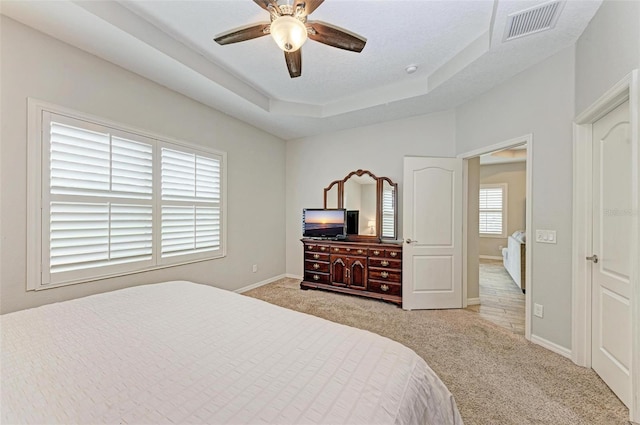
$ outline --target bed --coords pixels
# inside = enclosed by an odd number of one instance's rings
[[[174,281],[130,288],[7,314],[0,316],[2,336],[1,365],[1,423],[98,423],[301,424],[462,424],[454,399],[443,383],[421,358],[405,346],[375,334],[269,304],[262,301],[208,286],[182,281]]]
[[[525,293],[526,289],[526,268],[526,237],[524,231],[517,231],[508,237],[507,248],[503,248],[503,263],[505,268],[517,286]]]

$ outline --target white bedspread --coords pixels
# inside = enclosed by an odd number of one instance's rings
[[[227,291],[188,282],[168,282],[142,286],[50,305],[0,316],[2,335],[1,358],[1,423],[98,423],[317,424],[462,424],[453,397],[441,381],[422,359],[405,346],[378,335],[289,310]]]

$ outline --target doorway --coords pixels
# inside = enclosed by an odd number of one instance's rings
[[[465,186],[463,245],[463,293],[464,307],[477,311],[487,319],[529,339],[531,335],[530,321],[530,294],[532,290],[531,251],[526,249],[526,241],[530,240],[531,226],[533,137],[529,134],[457,156],[464,160]],[[524,193],[513,198],[520,198],[520,205],[512,211],[514,216],[511,220],[517,229],[509,226],[509,207],[507,202],[501,212],[503,220],[496,220],[499,212],[490,201],[500,194],[505,201],[509,198],[509,183],[501,188],[499,180],[506,177],[499,168],[485,173],[486,190],[481,191],[480,180],[480,160],[482,156],[493,159],[494,164],[502,162],[507,163],[518,155],[521,165],[510,166],[505,169],[512,171],[524,167]],[[512,263],[512,274],[507,270],[508,260]],[[479,237],[481,231],[487,234],[486,238]],[[479,208],[482,202],[484,207],[484,213]],[[512,240],[510,254],[508,242]],[[482,253],[479,245],[482,238]],[[481,202],[481,195],[486,198]]]
[[[469,294],[467,309],[476,312],[483,318],[515,334],[525,336],[526,250],[527,246],[525,234],[526,226],[526,144],[516,146],[488,153],[468,160],[469,224],[468,243],[468,257],[475,255],[472,245],[477,244],[478,262],[478,271],[477,275],[479,294],[478,299]],[[477,264],[469,258],[468,288],[470,293],[475,282],[476,272],[470,268]],[[476,195],[475,191],[479,193],[477,207],[470,202]],[[477,224],[472,222],[477,215],[478,231],[471,230]]]

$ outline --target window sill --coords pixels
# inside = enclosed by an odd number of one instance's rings
[[[479,234],[479,237],[483,238],[502,239],[506,239],[507,237],[506,235],[502,235],[486,234]]]
[[[39,284],[34,288],[28,288],[27,291],[39,291],[68,286],[88,283],[125,276],[139,274],[159,270],[209,261],[220,259],[226,257],[226,253],[220,253],[222,254],[206,258],[196,259],[178,263],[160,265],[133,271],[122,272],[107,274],[89,278],[86,278],[63,282],[48,284],[45,285]]]

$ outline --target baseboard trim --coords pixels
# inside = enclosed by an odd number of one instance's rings
[[[296,275],[292,274],[285,274],[285,277],[288,278],[299,280],[303,281],[303,276]]]
[[[558,354],[571,360],[572,356],[571,350],[565,347],[564,347],[533,334],[531,336],[531,342]]]
[[[480,260],[481,259],[498,260],[502,261],[503,259],[503,257],[501,256],[497,256],[483,255],[479,255]]]
[[[282,274],[277,276],[246,286],[235,290],[233,292],[239,293],[243,293],[253,289],[257,288],[284,278],[288,276],[284,274]]]
[[[480,303],[480,298],[468,298],[467,301],[467,305],[479,305]]]

